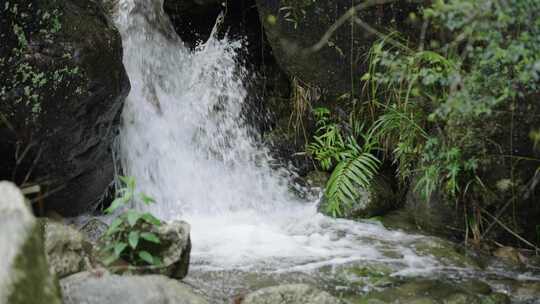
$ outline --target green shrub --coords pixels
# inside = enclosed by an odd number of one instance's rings
[[[468,215],[476,218],[466,220],[467,224],[474,223],[473,231],[479,231],[483,223],[480,215],[490,206],[496,211],[499,207],[492,204],[499,203],[483,181],[488,167],[496,165],[487,159],[497,153],[492,150],[504,144],[487,137],[495,130],[485,130],[490,128],[488,122],[498,120],[514,110],[519,103],[530,103],[531,97],[539,93],[540,85],[540,2],[533,0],[494,1],[488,0],[437,0],[422,11],[427,32],[420,40],[405,40],[395,33],[384,36],[373,46],[369,54],[369,71],[361,78],[366,82],[365,91],[369,97],[369,103],[381,114],[373,125],[372,132],[386,148],[399,167],[398,175],[405,181],[417,180],[414,189],[428,201],[436,190],[449,201],[461,204]],[[517,181],[512,180],[504,184],[515,197]]]
[[[162,263],[159,257],[159,245],[161,242],[158,236],[152,231],[161,225],[160,221],[150,213],[144,213],[129,209],[116,217],[112,222],[102,239],[105,245],[102,250],[105,265],[110,265],[118,260],[122,260],[133,266],[158,266]],[[119,177],[124,186],[118,191],[119,195],[112,203],[110,207],[106,209],[106,213],[111,214],[117,213],[121,207],[125,207],[136,197],[135,188],[135,179],[132,177]],[[138,196],[143,203],[147,205],[154,203],[153,199],[143,193],[139,193]]]

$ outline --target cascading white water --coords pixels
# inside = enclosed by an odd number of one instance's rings
[[[163,219],[186,219],[192,226],[192,260],[195,267],[226,269],[236,268],[283,269],[316,267],[322,264],[361,260],[386,260],[400,266],[403,271],[429,269],[437,263],[430,258],[416,255],[409,244],[420,237],[386,230],[381,225],[332,219],[317,213],[315,204],[303,202],[290,195],[287,174],[270,168],[268,155],[249,135],[250,131],[242,117],[242,106],[247,93],[243,85],[244,78],[249,77],[235,59],[236,51],[241,46],[240,42],[212,38],[194,51],[188,50],[176,35],[162,9],[162,0],[120,0],[116,23],[122,35],[124,47],[124,62],[132,84],[131,92],[126,102],[120,139],[120,154],[125,173],[136,177],[138,188],[155,198],[158,203],[149,209]]]

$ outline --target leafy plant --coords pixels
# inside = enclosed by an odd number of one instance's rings
[[[325,188],[326,206],[326,211],[334,216],[340,215],[344,207],[349,206],[358,198],[360,189],[368,189],[372,180],[379,168],[380,162],[372,153],[375,149],[375,141],[370,132],[365,133],[363,125],[358,125],[352,118],[350,125],[352,127],[351,134],[344,138],[342,131],[340,126],[330,121],[330,111],[325,108],[315,108],[314,113],[317,120],[318,130],[313,142],[308,145],[307,150],[319,163],[323,170],[333,170]],[[362,138],[362,144],[359,144],[356,138]]]
[[[436,0],[422,10],[426,32],[419,40],[402,38],[396,32],[383,36],[373,46],[368,55],[368,71],[362,78],[374,122],[371,130],[381,143],[385,152],[397,163],[399,175],[404,182],[413,182],[414,189],[427,201],[436,190],[448,201],[458,203],[465,214],[467,229],[479,235],[485,221],[478,210],[489,209],[503,215],[509,198],[514,201],[523,182],[515,177],[515,163],[524,157],[514,155],[514,150],[501,138],[504,133],[491,126],[509,120],[510,136],[514,136],[514,114],[517,109],[532,109],[540,87],[540,3],[535,0],[494,1],[490,0]],[[489,165],[501,166],[502,158],[509,159],[509,175],[503,177],[505,187],[494,187],[495,182],[486,185],[480,177],[489,175]],[[505,189],[507,196],[496,198],[492,193]],[[532,129],[529,137],[535,142],[540,136]],[[491,160],[500,157],[495,163]]]
[[[152,231],[161,225],[161,221],[148,212],[143,213],[130,209],[123,212],[114,219],[103,237],[105,245],[102,250],[104,257],[105,255],[104,264],[109,265],[119,260],[122,260],[133,266],[144,266],[146,265],[157,266],[161,265],[161,261],[158,255],[158,246],[161,242],[158,236]],[[147,206],[155,202],[152,198],[143,193],[136,194],[135,189],[135,179],[132,177],[119,177],[124,186],[118,192],[119,196],[113,201],[110,207],[105,210],[106,213],[111,214],[117,213],[120,209],[127,206],[131,201],[137,197]]]

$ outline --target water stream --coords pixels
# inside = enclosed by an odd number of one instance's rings
[[[124,63],[130,78],[132,87],[124,109],[120,141],[121,162],[126,174],[136,177],[137,187],[156,199],[158,203],[148,208],[157,216],[166,220],[183,219],[190,223],[193,246],[191,273],[201,278],[210,273],[272,273],[277,275],[289,272],[302,273],[350,263],[383,263],[392,269],[395,276],[444,275],[465,275],[472,272],[461,267],[443,263],[434,256],[417,251],[418,242],[429,238],[385,229],[382,225],[372,222],[356,222],[329,218],[317,213],[315,201],[303,201],[291,194],[289,173],[285,169],[273,169],[267,150],[253,139],[251,127],[245,123],[242,111],[247,92],[243,84],[250,76],[237,62],[236,54],[242,43],[213,37],[195,50],[188,49],[176,34],[162,8],[162,0],[120,0],[115,21],[121,33],[124,47]]]

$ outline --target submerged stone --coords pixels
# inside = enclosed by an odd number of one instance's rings
[[[309,285],[303,284],[293,284],[289,285],[286,285],[264,288],[247,295],[241,304],[336,304],[341,303],[341,301],[327,293]]]
[[[391,303],[410,304],[431,303],[436,304],[440,303],[449,304],[485,304],[489,303],[498,304],[505,304],[509,302],[509,298],[503,294],[493,293],[489,287],[484,283],[477,281],[473,282],[457,283],[446,282],[427,280],[415,280],[403,284],[399,286],[378,291],[374,291],[352,302],[362,304],[387,304]]]
[[[429,255],[442,264],[451,267],[463,267],[476,269],[480,269],[480,264],[472,255],[465,251],[461,252],[457,245],[449,241],[435,237],[426,237],[418,240],[414,245],[416,252],[422,255]]]

